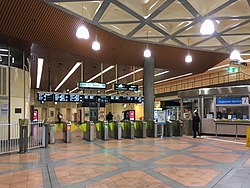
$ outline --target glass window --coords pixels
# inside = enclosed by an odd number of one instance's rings
[[[204,118],[213,119],[214,117],[214,103],[213,98],[205,98],[204,101]]]
[[[0,44],[0,65],[6,65],[7,67],[8,63],[8,55],[9,51],[8,53],[8,47],[4,45]]]
[[[10,66],[11,66],[23,69],[23,51],[19,49],[11,48],[10,55]]]

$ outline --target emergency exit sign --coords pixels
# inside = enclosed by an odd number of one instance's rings
[[[228,73],[237,73],[238,72],[238,68],[236,67],[228,67]]]

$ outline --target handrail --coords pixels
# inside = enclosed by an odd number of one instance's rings
[[[201,87],[208,86],[216,84],[229,83],[235,81],[245,80],[250,79],[250,75],[246,73],[241,71],[236,73],[228,73],[221,75],[219,74],[224,73],[225,73],[225,71],[221,71],[219,72],[201,75],[197,75],[193,76],[190,78],[185,78],[163,83],[156,84],[155,89],[155,94],[171,92],[176,91],[180,91],[180,90],[196,88]]]

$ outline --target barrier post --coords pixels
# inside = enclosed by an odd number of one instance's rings
[[[246,140],[246,146],[249,147],[250,147],[250,126],[247,127]]]
[[[22,153],[22,152],[24,153],[28,151],[28,121],[30,120],[26,119],[19,119],[20,133],[19,148],[19,152]]]

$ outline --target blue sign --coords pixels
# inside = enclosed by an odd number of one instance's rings
[[[217,98],[216,100],[216,104],[224,104],[222,105],[226,104],[224,105],[231,104],[242,104],[242,97],[238,97],[240,98]]]

